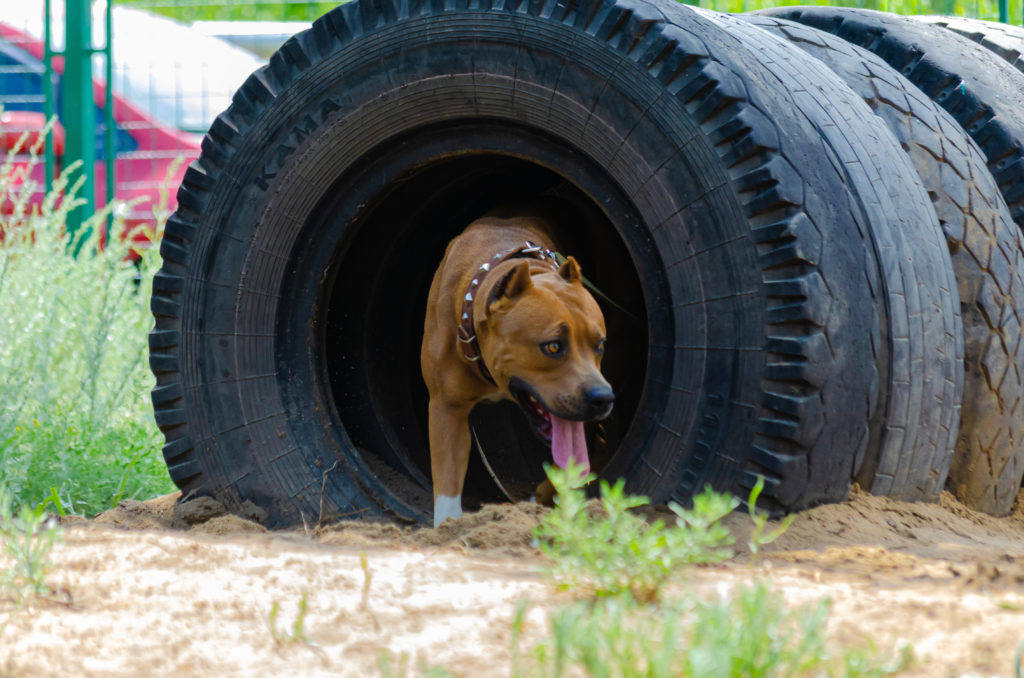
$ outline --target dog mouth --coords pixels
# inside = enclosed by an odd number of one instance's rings
[[[552,457],[556,467],[565,468],[571,460],[576,466],[582,468],[584,474],[589,473],[590,466],[583,422],[564,419],[552,413],[523,380],[514,377],[509,384],[509,389],[515,400],[527,417],[539,438],[551,447]]]
[[[543,404],[527,387],[518,385],[514,386],[510,385],[510,390],[520,408],[524,412],[538,437],[550,445],[552,441],[552,414]]]

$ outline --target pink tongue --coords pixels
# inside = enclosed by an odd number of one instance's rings
[[[584,431],[584,422],[577,422],[561,419],[551,414],[550,419],[552,430],[551,446],[554,463],[561,468],[565,468],[571,459],[578,466],[583,467],[583,474],[589,473],[590,466]]]

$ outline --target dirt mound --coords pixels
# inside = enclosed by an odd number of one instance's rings
[[[1005,556],[1024,556],[1024,490],[1011,515],[1002,519],[969,509],[945,492],[938,503],[908,503],[875,496],[854,487],[847,502],[825,505],[801,512],[780,539],[761,548],[762,554],[780,562],[805,562],[812,552],[823,566],[859,571],[857,563],[868,561],[878,568],[880,551],[892,554],[892,562],[881,567],[905,575],[921,565],[914,559],[949,559],[991,562]],[[531,550],[532,532],[549,509],[534,503],[492,504],[435,528],[362,520],[348,520],[317,527],[302,535],[325,544],[356,546],[453,547],[518,555]],[[182,503],[178,492],[143,502],[128,500],[94,518],[93,524],[126,529],[163,529],[188,530],[219,535],[241,534],[267,531],[260,523],[267,515],[248,503],[241,516],[230,514],[220,503],[206,496]],[[739,509],[725,520],[736,539],[736,550],[741,557],[746,555],[752,521]],[[672,514],[654,508],[649,515],[671,522]],[[84,521],[71,519],[68,525]]]
[[[326,544],[353,546],[457,547],[498,553],[519,554],[531,550],[532,532],[548,509],[533,503],[485,505],[480,511],[468,513],[437,528],[400,526],[393,523],[358,520],[350,520],[319,527],[304,535]],[[156,529],[184,530],[215,535],[242,534],[267,531],[260,523],[264,517],[255,506],[245,506],[244,517],[229,513],[222,504],[209,497],[202,497],[180,503],[180,493],[174,493],[146,501],[126,500],[90,521],[75,518],[65,521],[66,525],[92,524],[125,529],[151,530]],[[282,531],[292,533],[300,530]]]
[[[438,528],[412,527],[401,528],[395,525],[355,521],[342,522],[316,530],[316,536],[322,543],[329,544],[357,545],[380,543],[409,546],[454,546],[516,555],[531,549],[532,532],[548,509],[534,503],[521,502],[514,504],[485,505],[480,511],[465,514],[457,519],[447,521]]]
[[[805,549],[822,550],[832,547],[870,545],[911,554],[922,558],[965,557],[988,558],[1005,554],[1024,555],[1024,491],[1018,501],[1015,512],[1006,518],[999,518],[975,511],[958,502],[950,493],[943,492],[938,503],[908,503],[871,495],[855,487],[848,501],[838,504],[823,505],[801,513],[781,538],[763,550],[769,552]]]
[[[97,515],[92,522],[98,525],[128,529],[167,529],[174,526],[174,509],[180,498],[180,491],[145,501],[140,501],[129,499],[123,500],[114,508]]]
[[[761,556],[774,565],[793,568],[819,578],[822,573],[846,575],[857,581],[887,586],[905,586],[909,582],[928,582],[954,589],[1024,591],[1024,491],[1019,495],[1013,514],[1001,518],[974,511],[944,492],[937,503],[908,503],[871,495],[854,487],[849,500],[840,504],[823,505],[798,514],[789,529],[776,541],[761,548]],[[736,538],[741,559],[749,556],[747,544],[752,524],[741,512],[728,516],[727,523]]]
[[[193,526],[189,531],[215,535],[230,535],[250,533],[265,533],[269,531],[259,523],[230,514],[226,514],[213,517]]]

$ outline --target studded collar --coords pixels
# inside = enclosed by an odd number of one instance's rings
[[[470,283],[464,298],[457,333],[457,338],[463,354],[467,361],[475,365],[481,377],[492,384],[496,384],[483,360],[477,337],[473,315],[474,299],[488,274],[496,267],[507,260],[518,258],[532,258],[547,263],[556,271],[559,266],[559,256],[554,252],[528,241],[521,245],[517,245],[494,255],[480,266]]]

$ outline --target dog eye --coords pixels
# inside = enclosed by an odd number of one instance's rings
[[[600,355],[604,353],[606,340],[603,337],[598,343],[595,349],[596,353]]]
[[[562,354],[563,350],[563,345],[561,341],[557,340],[553,341],[545,342],[540,345],[541,352],[550,357],[556,357]]]

